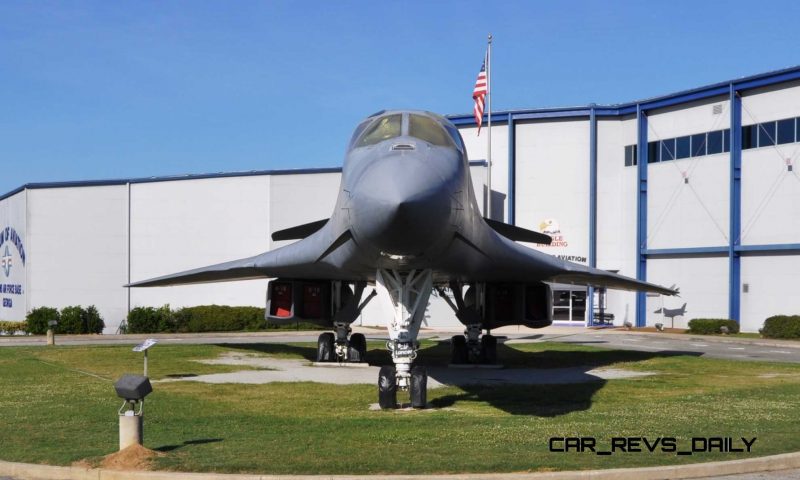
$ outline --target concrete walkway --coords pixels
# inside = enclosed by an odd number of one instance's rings
[[[661,480],[703,478],[721,478],[725,476],[777,471],[791,476],[800,468],[800,452],[780,455],[722,462],[714,462],[686,465],[623,469],[594,470],[563,472],[480,474],[420,475],[382,475],[378,476],[354,475],[305,475],[299,476],[277,475],[249,475],[198,473],[117,471],[76,467],[61,467],[16,463],[0,461],[0,479],[5,477],[14,480],[122,480],[126,479],[139,480],[321,480],[325,479],[340,480],[374,480],[378,479],[395,480],[419,480],[424,479],[447,480],[649,480]],[[799,478],[793,476],[783,478]]]

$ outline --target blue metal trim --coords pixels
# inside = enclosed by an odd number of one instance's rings
[[[2,195],[0,195],[0,201],[4,200],[15,195],[24,191],[27,187],[27,185],[23,185]]]
[[[447,119],[456,126],[476,126],[474,116],[455,115],[457,116],[446,116]],[[492,124],[504,124],[507,120],[508,116],[510,112],[506,111],[502,112],[492,112]],[[483,124],[486,125],[488,118],[488,114],[484,114],[483,120]]]
[[[767,73],[741,79],[733,82],[735,90],[740,91],[753,89],[791,81],[800,80],[800,67],[792,67],[780,71]]]
[[[508,126],[508,223],[512,225],[516,224],[515,206],[516,178],[516,157],[515,153],[516,149],[515,140],[515,119],[511,113],[509,113],[507,122]]]
[[[696,247],[678,248],[646,249],[643,254],[650,258],[664,256],[690,257],[695,256],[718,255],[729,256],[731,251],[730,245],[722,246]],[[745,255],[747,254],[770,253],[793,252],[800,252],[800,243],[772,244],[750,245],[741,245],[737,243],[732,250],[737,254]]]
[[[589,247],[588,262],[590,267],[596,268],[597,240],[597,137],[597,120],[595,108],[593,106],[590,110],[589,124],[590,128],[589,135],[589,190],[590,194],[589,199]],[[590,326],[594,324],[594,288],[590,286],[587,293],[587,311],[588,318],[587,322]]]
[[[472,167],[473,166],[478,166],[487,167],[489,162],[485,159],[480,159],[478,160],[473,160],[469,161],[469,165]]]
[[[650,110],[672,106],[679,104],[687,103],[712,97],[727,95],[729,88],[729,84],[711,88],[707,88],[700,91],[693,91],[664,98],[641,103],[642,108],[646,110]]]
[[[788,252],[800,252],[800,244],[768,244],[764,245],[737,245],[734,251],[744,254],[771,253]]]
[[[741,228],[741,187],[742,173],[741,144],[741,98],[732,83],[729,88],[730,114],[730,183],[729,218],[729,243],[728,247],[729,267],[729,290],[728,294],[729,308],[728,318],[740,322],[741,288],[741,262],[737,248],[740,244]]]
[[[648,144],[648,119],[640,104],[637,108],[637,154],[638,158],[637,171],[637,239],[636,246],[637,272],[637,280],[646,281],[647,273],[647,257],[643,254],[646,248],[647,230],[647,210]],[[642,327],[646,326],[646,293],[641,291],[636,293],[636,327]]]
[[[718,255],[727,255],[729,251],[728,245],[724,246],[697,247],[677,248],[649,249],[644,250],[644,255],[650,258],[662,256],[675,256],[688,257],[695,256]]]
[[[342,167],[290,169],[219,173],[199,174],[192,174],[169,176],[161,176],[121,179],[89,180],[77,181],[47,182],[29,183],[0,196],[0,201],[26,189],[65,188],[102,186],[115,186],[128,184],[153,183],[173,181],[207,179],[237,177],[290,175],[309,174],[341,173]]]
[[[547,111],[523,113],[515,114],[514,116],[516,120],[532,120],[537,119],[560,118],[589,117],[590,113],[590,109],[583,108],[582,109],[557,111]]]
[[[597,106],[596,111],[596,116],[620,116],[636,114],[638,109],[651,110],[709,98],[717,96],[727,95],[732,83],[736,91],[742,91],[796,80],[800,80],[800,65],[784,69],[726,81],[653,98],[611,105]],[[494,112],[492,116],[497,115],[501,118],[509,113],[513,114],[515,119],[534,118],[555,118],[579,116],[588,116],[589,106],[576,106],[570,107],[533,109]],[[458,125],[474,125],[474,118],[469,114],[459,114],[446,116],[454,123]]]

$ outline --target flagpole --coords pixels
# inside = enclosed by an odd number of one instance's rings
[[[487,130],[488,128],[487,151],[487,191],[487,201],[486,205],[487,211],[484,217],[491,219],[492,209],[492,191],[491,172],[492,174],[491,145],[492,132],[491,125],[491,114],[492,110],[491,105],[491,56],[492,36],[490,32],[488,36],[487,63],[486,69],[487,77],[487,92],[488,102],[487,100],[488,113]]]

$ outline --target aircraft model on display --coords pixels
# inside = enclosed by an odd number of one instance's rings
[[[383,409],[397,406],[397,390],[409,391],[413,408],[426,406],[427,373],[422,366],[413,366],[419,346],[417,336],[433,290],[448,303],[465,327],[465,334],[452,337],[452,363],[495,363],[497,340],[489,331],[508,324],[540,328],[552,324],[552,292],[547,282],[582,284],[673,295],[674,290],[571,262],[520,245],[515,242],[550,243],[549,236],[482,217],[473,191],[466,151],[458,129],[444,117],[424,111],[382,111],[365,119],[355,130],[346,153],[337,203],[330,218],[275,232],[272,240],[301,240],[255,256],[133,283],[129,287],[150,287],[274,277],[268,285],[266,317],[273,322],[315,321],[334,329],[318,336],[318,362],[365,362],[366,344],[364,335],[352,332],[350,326],[377,291],[364,295],[367,285],[374,285],[391,300],[394,316],[388,320],[389,348],[394,365],[381,367],[378,380],[379,404]]]
[[[653,312],[657,314],[662,314],[666,318],[670,318],[674,323],[674,318],[678,316],[683,316],[686,312],[687,303],[685,303],[679,308],[670,309],[662,307],[658,309]]]

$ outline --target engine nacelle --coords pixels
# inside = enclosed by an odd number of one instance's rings
[[[521,284],[517,283],[491,283],[486,285],[484,328],[492,329],[509,325],[524,325],[531,328],[542,328],[552,324],[552,292],[550,286],[544,283]]]
[[[315,280],[296,280],[276,279],[269,282],[267,292],[265,317],[268,322],[276,324],[294,323],[302,321],[327,325],[331,323],[333,313],[331,300],[332,282]]]

